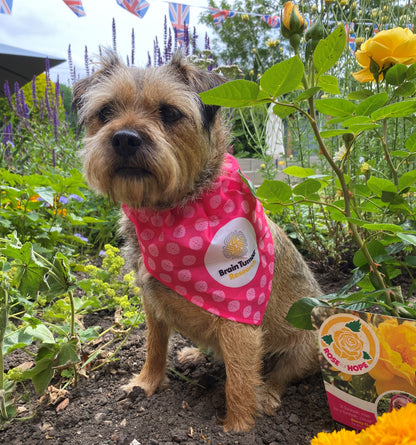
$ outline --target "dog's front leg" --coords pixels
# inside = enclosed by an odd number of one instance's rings
[[[170,330],[167,324],[163,321],[156,318],[152,311],[145,310],[146,316],[146,322],[148,331],[147,336],[147,346],[146,344],[147,356],[144,365],[139,375],[135,375],[123,389],[127,392],[131,392],[134,387],[138,387],[142,388],[147,396],[153,395],[159,387],[166,387],[168,384],[168,379],[166,376],[166,364],[168,348],[168,343],[170,335]]]
[[[226,416],[224,424],[224,431],[249,431],[254,425],[258,407],[257,393],[261,384],[262,349],[261,330],[253,326],[230,321],[224,321],[219,332],[219,342],[225,365],[226,371]]]

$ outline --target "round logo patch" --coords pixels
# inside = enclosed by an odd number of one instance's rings
[[[322,354],[330,364],[338,370],[345,373],[353,375],[358,375],[366,373],[374,367],[378,360],[380,352],[380,348],[378,340],[372,328],[364,321],[360,318],[351,314],[336,314],[325,320],[320,329],[319,336],[320,349]]]
[[[256,239],[255,231],[252,225],[246,218],[239,217],[232,220],[219,229],[214,236],[205,254],[204,263],[207,270],[213,279],[225,286],[234,288],[241,287],[249,283],[255,276],[259,266],[260,261]]]

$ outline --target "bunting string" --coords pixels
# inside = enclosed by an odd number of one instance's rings
[[[168,3],[169,17],[177,40],[180,45],[183,45],[186,33],[185,31],[189,26],[190,12],[190,8],[197,8],[209,10],[216,26],[221,26],[224,21],[238,15],[242,15],[259,17],[268,25],[272,28],[280,28],[281,20],[280,16],[276,15],[266,15],[250,12],[223,10],[205,6],[190,5],[179,3],[174,3],[167,0],[158,0],[159,2]],[[117,4],[140,19],[144,18],[150,6],[147,0],[116,0]],[[82,0],[63,0],[70,10],[79,17],[85,17],[86,15]],[[356,49],[356,40],[354,30],[354,23],[345,23],[345,30],[349,47],[352,54]],[[0,14],[12,14],[13,0],[0,0]],[[374,25],[374,34],[380,31]],[[413,31],[413,25],[406,26]],[[308,21],[308,27],[311,22]]]

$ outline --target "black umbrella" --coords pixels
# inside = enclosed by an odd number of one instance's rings
[[[15,82],[18,82],[20,87],[33,80],[34,75],[36,76],[45,71],[45,63],[47,56],[49,60],[49,65],[51,68],[64,62],[65,59],[56,58],[24,49],[2,44],[0,44],[0,96],[4,96],[4,84],[7,79],[11,91],[13,91]]]

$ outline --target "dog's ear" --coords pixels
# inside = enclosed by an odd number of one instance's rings
[[[179,52],[175,53],[170,62],[170,66],[175,70],[186,84],[189,85],[192,90],[199,94],[227,82],[226,78],[216,73],[200,69],[186,60],[182,53]],[[201,106],[204,124],[209,127],[220,107],[212,105],[204,105],[201,100]]]
[[[112,49],[104,48],[99,61],[99,69],[91,75],[76,82],[72,88],[73,97],[72,102],[72,107],[76,112],[81,108],[84,94],[92,87],[103,80],[104,77],[109,77],[118,69],[124,65],[118,55]]]

